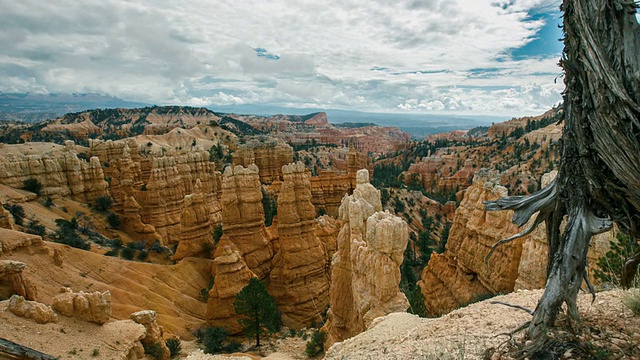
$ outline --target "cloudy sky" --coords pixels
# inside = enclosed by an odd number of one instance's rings
[[[558,102],[563,87],[557,63],[561,53],[559,0],[194,0],[181,1],[89,0],[0,0],[0,92],[65,93],[97,93],[116,96],[126,100],[159,104],[179,104],[203,106],[262,105],[354,110],[374,112],[418,112],[442,114],[527,115],[540,114]]]

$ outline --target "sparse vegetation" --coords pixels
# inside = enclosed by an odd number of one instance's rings
[[[306,344],[305,353],[309,358],[313,358],[318,356],[324,353],[324,343],[326,339],[326,333],[321,330],[316,330],[312,335],[310,340]]]
[[[97,211],[101,212],[105,212],[110,209],[113,204],[113,198],[109,196],[98,196],[94,201],[94,207]]]
[[[115,213],[110,211],[106,218],[107,221],[110,227],[114,229],[120,229],[121,227],[121,220],[119,216]]]
[[[171,359],[181,354],[182,348],[180,339],[173,337],[174,338],[166,339],[165,343],[170,352]]]
[[[4,204],[3,207],[9,211],[13,218],[16,225],[20,225],[21,226],[23,225],[23,221],[26,216],[24,209],[21,205],[15,204]]]
[[[262,193],[262,202],[264,210],[265,218],[265,226],[271,226],[273,219],[277,214],[277,201],[275,197],[269,194],[263,189],[261,189]]]
[[[42,188],[42,184],[36,179],[34,178],[30,178],[28,179],[23,181],[23,189],[30,192],[34,193],[38,196],[40,196]]]
[[[229,339],[230,334],[227,329],[220,327],[208,327],[204,332],[202,338],[202,342],[204,346],[204,352],[208,354],[229,353],[240,350],[241,346],[238,342]]]
[[[597,267],[594,272],[595,278],[601,282],[604,283],[610,284],[617,287],[621,285],[621,279],[623,272],[624,263],[640,249],[635,239],[627,235],[621,233],[617,233],[616,238],[610,241],[610,250],[603,256],[597,260]]]
[[[81,237],[77,232],[78,227],[78,223],[76,217],[74,217],[69,221],[62,219],[56,219],[55,222],[59,229],[56,232],[56,237],[55,241],[61,243],[77,248],[85,250],[89,250],[91,246],[89,242]]]
[[[152,345],[145,345],[143,342],[144,352],[145,354],[156,360],[161,360],[163,359],[165,354],[165,350],[159,345],[161,344],[156,343]]]
[[[640,316],[640,288],[633,288],[626,291],[622,297],[622,301],[624,305],[628,307],[636,316]]]
[[[222,224],[219,224],[214,230],[212,234],[213,239],[215,244],[219,244],[218,243],[223,234],[223,231]]]
[[[26,227],[26,232],[32,234],[36,235],[43,236],[45,235],[46,231],[45,227],[34,217],[32,217],[29,221]]]

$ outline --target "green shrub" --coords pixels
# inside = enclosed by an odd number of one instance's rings
[[[44,205],[45,207],[49,208],[53,205],[53,201],[51,197],[47,196],[45,200]]]
[[[101,212],[106,212],[113,204],[113,200],[114,199],[109,196],[99,196],[94,200],[95,204],[95,209]]]
[[[108,214],[106,219],[110,227],[114,229],[120,229],[121,227],[121,222],[120,217],[116,214],[112,212],[111,212]]]
[[[326,332],[319,330],[313,333],[310,340],[306,344],[305,354],[311,358],[316,357],[324,353],[324,343],[326,339]]]
[[[219,327],[208,327],[205,331],[203,339],[203,344],[205,348],[204,352],[208,354],[214,354],[224,352],[226,352],[228,343],[229,332],[225,328]]]
[[[43,236],[45,235],[46,231],[45,227],[36,219],[35,218],[31,218],[28,223],[27,226],[26,232],[32,234]]]
[[[181,353],[182,348],[181,347],[181,341],[177,338],[174,337],[166,340],[165,343],[167,347],[170,351],[170,355],[172,359],[173,358],[177,356]]]
[[[140,251],[138,254],[137,259],[141,261],[143,261],[147,259],[149,254],[148,253],[147,251]]]
[[[89,250],[91,245],[88,241],[79,236],[79,235],[76,231],[78,228],[78,224],[77,220],[74,216],[70,221],[63,219],[56,219],[55,222],[58,227],[56,234],[56,242],[68,245],[77,248],[85,250]]]
[[[199,294],[199,300],[206,303],[208,301],[209,295],[209,291],[205,288],[201,288]]]
[[[143,345],[145,354],[149,355],[151,357],[156,360],[162,360],[164,356],[165,352],[165,350],[158,343],[151,345],[144,345],[144,342]]]
[[[75,233],[67,233],[57,239],[56,242],[71,246],[72,247],[84,250],[89,250],[91,246],[89,242],[81,237]]]
[[[214,240],[215,244],[219,244],[218,243],[223,233],[222,225],[220,223],[215,229],[212,235]]]
[[[23,221],[26,216],[24,209],[21,205],[15,204],[3,204],[4,208],[8,210],[11,214],[14,220],[14,224],[22,226],[23,225]]]
[[[420,286],[416,285],[414,289],[407,294],[407,296],[410,306],[407,312],[422,317],[427,317],[427,309],[425,303],[425,299]]]
[[[135,255],[135,250],[132,249],[128,247],[124,247],[126,248],[122,248],[120,253],[122,258],[128,260],[133,260],[133,259]]]
[[[145,248],[146,245],[144,241],[134,241],[136,242],[131,242],[126,245],[126,247],[131,249],[134,250],[142,251],[146,249]]]
[[[205,332],[206,329],[204,328],[196,328],[192,333],[196,338],[196,343],[198,344],[202,344],[204,340]]]
[[[42,186],[40,182],[36,179],[34,178],[30,178],[28,179],[23,181],[23,189],[27,191],[35,193],[39,197],[42,189]]]
[[[119,256],[120,252],[120,250],[118,249],[113,249],[108,251],[103,255],[107,256],[111,256],[115,257]]]
[[[610,241],[610,250],[603,256],[597,260],[597,267],[594,272],[595,278],[601,282],[611,284],[615,286],[621,286],[620,282],[623,272],[624,264],[628,258],[634,255],[638,250],[638,246],[634,238],[630,236],[618,233],[615,240]]]

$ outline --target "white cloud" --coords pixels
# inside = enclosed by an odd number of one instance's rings
[[[233,0],[175,2],[166,0],[147,3],[122,0],[95,0],[79,3],[69,0],[52,2],[0,0],[0,91],[99,92],[135,100],[157,103],[180,103],[210,105],[249,104],[256,103],[297,106],[310,105],[329,108],[348,108],[367,111],[408,111],[453,112],[518,115],[549,107],[558,101],[562,84],[552,84],[560,70],[556,65],[559,56],[515,61],[505,54],[530,42],[544,24],[539,20],[528,20],[527,14],[532,10],[545,11],[558,6],[560,0],[392,0],[263,1]],[[254,48],[264,48],[268,53],[280,56],[278,60],[258,56]]]

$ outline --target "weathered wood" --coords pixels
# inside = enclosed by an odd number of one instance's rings
[[[0,338],[0,359],[6,359],[29,360],[55,360],[59,358],[57,358],[40,352],[19,344],[10,341],[2,338]]]
[[[637,5],[632,0],[564,0],[562,7],[564,14],[564,52],[560,63],[564,70],[566,90],[563,95],[564,123],[563,135],[560,143],[561,159],[556,185],[557,196],[541,206],[542,191],[527,197],[513,197],[488,203],[487,210],[515,209],[514,222],[521,226],[538,210],[546,221],[549,246],[549,264],[546,288],[529,325],[529,334],[533,341],[532,350],[545,344],[546,328],[553,326],[563,303],[567,305],[567,313],[570,323],[579,320],[576,304],[577,293],[585,277],[586,258],[590,240],[593,235],[610,227],[613,220],[624,233],[640,238],[640,26],[635,17]],[[560,224],[566,214],[567,227],[561,233]]]

